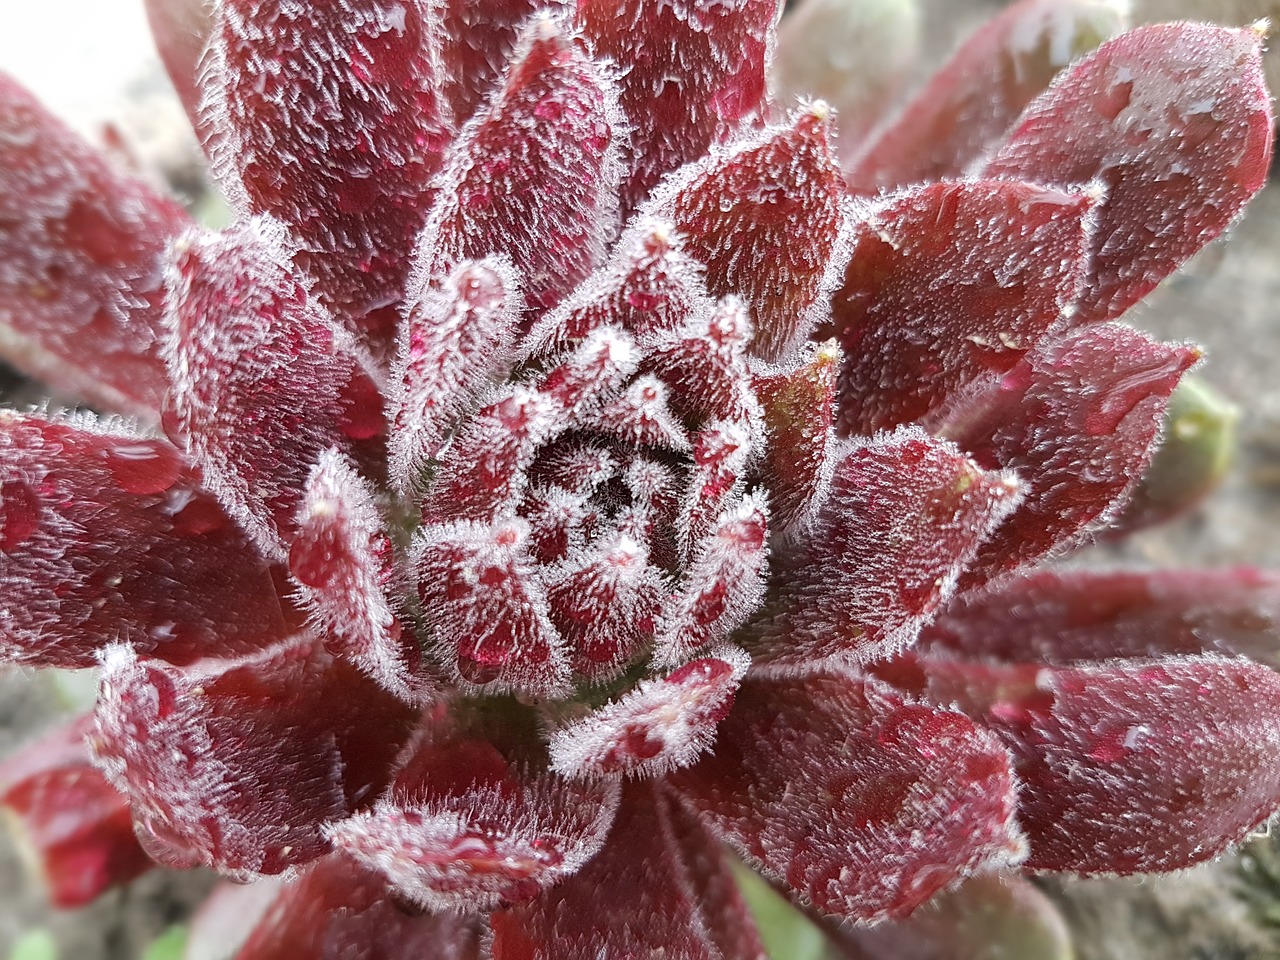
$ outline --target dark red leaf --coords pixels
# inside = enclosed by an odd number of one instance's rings
[[[171,275],[171,324],[167,354],[172,382],[172,417],[165,425],[184,442],[210,489],[270,558],[284,559],[308,474],[323,452],[333,446],[350,455],[376,478],[384,458],[385,423],[381,396],[354,345],[320,305],[309,298],[301,276],[293,272],[283,226],[265,217],[241,223],[221,234],[192,233],[175,249],[176,267]]]
[[[142,182],[124,175],[53,116],[12,79],[0,73],[0,356],[58,389],[107,408],[157,422],[167,380],[160,353],[163,310],[163,255],[168,242],[188,227],[191,220],[177,203],[161,198]]]
[[[422,661],[419,639],[402,613],[400,597],[407,591],[397,568],[395,549],[375,504],[373,492],[343,457],[331,450],[326,452],[310,475],[289,556],[290,571],[297,582],[301,600],[311,614],[314,625],[330,652],[351,662],[387,690],[409,703],[422,703],[435,698],[440,691]]]
[[[764,960],[765,956],[751,918],[733,882],[717,840],[686,813],[671,805],[649,786],[627,787],[614,827],[603,850],[578,873],[533,902],[493,915],[492,960],[597,960],[601,958],[663,957],[667,960]]]
[[[434,51],[442,28],[437,10],[424,0],[342,0],[320,3],[283,4],[259,0],[227,0],[219,8],[205,81],[211,159],[234,207],[242,214],[269,213],[284,223],[300,243],[295,262],[317,281],[315,293],[321,302],[358,328],[372,326],[376,335],[386,336],[385,318],[361,320],[370,311],[396,302],[402,294],[411,249],[430,205],[430,184],[454,129],[439,98]]]
[[[1126,26],[1125,3],[1090,0],[1021,0],[981,26],[900,112],[898,117],[853,161],[848,180],[855,188],[866,191],[958,176],[997,148],[1026,106],[1046,89],[1062,68]],[[1035,178],[1035,171],[1026,171],[1025,177]]]
[[[663,175],[702,156],[708,149],[762,118],[766,105],[766,64],[779,5],[775,0],[749,0],[728,4],[711,4],[681,0],[656,4],[635,0],[579,0],[577,17],[596,54],[617,63],[622,80],[621,103],[631,127],[631,170],[622,187],[625,210],[634,209]]]
[[[1022,505],[982,548],[961,587],[976,586],[993,577],[1080,542],[1120,507],[1148,464],[1166,403],[1182,375],[1200,358],[1199,348],[1159,343],[1130,328],[1110,324],[1093,327],[1066,338],[1044,343],[1022,358],[1009,373],[975,391],[954,406],[939,432],[972,455],[983,467],[1014,469],[1027,491]]]
[[[414,564],[425,623],[430,627],[443,657],[465,684],[493,685],[492,690],[515,690],[539,696],[552,696],[562,692],[570,674],[564,641],[550,620],[545,588],[528,553],[528,524],[514,517],[491,525],[465,522],[428,527],[417,539]]]
[[[180,454],[165,441],[146,438],[124,428],[109,429],[87,417],[54,420],[0,411],[0,591],[6,599],[6,614],[0,621],[0,659],[41,666],[84,667],[96,665],[98,654],[111,643],[125,642],[141,654],[183,664],[204,656],[242,656],[281,640],[290,632],[271,573],[214,499],[204,492]]]
[[[1114,39],[1080,62],[1027,108],[1007,142],[980,172],[982,176],[1026,178],[1059,185],[1101,184],[1105,191],[1098,215],[1089,272],[1076,323],[1115,319],[1229,226],[1264,183],[1270,163],[1273,139],[1271,101],[1264,81],[1260,32],[1201,24],[1179,23],[1141,27]]]
[[[723,648],[713,656],[691,661],[665,677],[640,682],[624,695],[584,717],[562,725],[552,733],[548,746],[553,768],[564,776],[590,779],[603,775],[660,776],[673,769],[688,766],[715,743],[717,727],[732,707],[736,690],[749,665],[749,658],[733,648]]]
[[[106,658],[90,745],[112,782],[129,796],[140,841],[154,858],[173,867],[212,866],[236,878],[272,874],[319,857],[329,849],[320,827],[324,821],[342,818],[371,803],[391,779],[393,761],[409,736],[416,713],[353,668],[317,649],[309,636],[233,666],[214,664],[180,673],[170,667],[141,664],[127,647],[114,648]]]
[[[330,856],[307,867],[299,878],[283,889],[235,956],[237,960],[401,960],[408,956],[445,960],[481,960],[481,928],[477,917],[450,913],[420,915],[403,907],[381,877],[343,858]]]
[[[197,132],[202,136],[206,134],[200,108],[202,96],[198,83],[201,57],[213,31],[213,9],[202,0],[144,0],[148,21],[155,44],[169,78]]]
[[[528,283],[523,291],[528,305],[535,313],[554,306],[599,263],[616,224],[616,186],[622,171],[617,146],[621,116],[612,83],[581,47],[581,41],[561,28],[549,15],[541,14],[527,27],[500,94],[464,128],[442,176],[437,201],[418,246],[410,295],[444,278],[460,261],[504,253]]]
[[[337,850],[384,877],[402,898],[429,911],[471,913],[529,900],[580,870],[602,847],[618,806],[619,790],[616,784],[580,784],[549,773],[539,776],[511,775],[496,783],[475,783],[458,793],[440,794],[422,803],[380,802],[373,810],[329,826],[325,831]]]
[[[765,134],[712,153],[663,185],[645,206],[648,212],[671,220],[685,239],[687,253],[707,266],[706,285],[713,296],[739,295],[749,308],[755,330],[750,352],[771,362],[787,359],[828,313],[827,297],[837,286],[848,252],[844,235],[847,217],[843,203],[844,186],[831,149],[831,121],[825,106],[795,113],[788,126],[770,128]]]
[[[749,649],[763,663],[801,667],[827,659],[863,661],[878,659],[908,646],[939,606],[947,600],[980,547],[1019,502],[1019,488],[1009,475],[983,471],[948,443],[934,439],[915,427],[853,444],[836,467],[830,490],[810,532],[791,552],[775,560],[777,595],[768,609],[771,616],[752,625]]]
[[[1070,668],[969,663],[921,657],[925,694],[931,702],[955,704],[999,735],[1014,754],[1019,781],[1018,818],[1031,843],[1029,868],[1089,874],[1124,874],[1177,870],[1214,857],[1245,836],[1280,807],[1280,675],[1248,661],[1206,656],[1118,662]]]
[[[761,467],[769,497],[771,524],[774,531],[793,538],[807,528],[824,497],[835,464],[836,440],[832,427],[839,366],[841,362],[840,349],[832,340],[802,355],[800,364],[794,370],[756,375],[752,383],[761,406],[767,439]]]
[[[721,726],[715,750],[692,768],[670,774],[672,784],[695,810],[770,879],[783,883],[819,911],[863,923],[903,917],[940,890],[973,872],[1018,861],[1024,848],[1013,822],[1014,782],[1007,755],[996,739],[959,714],[906,703],[879,687],[848,678],[812,677],[795,681],[748,679],[739,691],[734,709]]]
[[[832,328],[845,352],[840,373],[838,427],[842,434],[869,434],[925,418],[983,374],[1005,372],[1047,332],[1066,323],[1083,279],[1093,203],[1086,195],[1015,182],[958,181],[913,188],[879,200],[856,225],[852,258],[832,305]]]
[[[519,29],[535,11],[560,11],[569,7],[571,0],[447,0],[443,5],[442,57],[447,81],[444,91],[456,120],[461,126],[492,95],[516,46]]]
[[[431,287],[406,306],[406,316],[400,333],[398,356],[392,379],[396,391],[391,403],[393,421],[390,442],[390,479],[404,492],[420,486],[431,460],[441,457],[451,428],[493,381],[507,372],[513,360],[514,340],[523,306],[514,272],[505,259],[492,258],[478,262],[463,262],[441,285]]]
[[[1275,639],[1280,628],[1280,574],[1246,568],[1214,570],[1047,570],[1004,581],[991,590],[958,598],[921,635],[922,649],[976,657],[992,657],[1011,663],[1047,662],[1052,664],[1206,653],[1247,656],[1280,667],[1280,646]]]
[[[128,801],[92,764],[84,738],[93,721],[87,716],[57,729],[0,763],[0,804],[10,816],[11,826],[19,832],[21,845],[38,870],[51,903],[61,909],[84,906],[112,887],[125,884],[155,866],[135,838]]]

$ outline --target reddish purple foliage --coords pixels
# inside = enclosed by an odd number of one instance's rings
[[[816,101],[785,115],[765,98],[778,4],[622,0],[453,2],[227,0],[213,16],[202,125],[238,217],[225,231],[204,232],[71,136],[8,80],[0,92],[0,356],[97,406],[142,416],[142,427],[81,415],[0,413],[0,656],[34,666],[103,666],[88,768],[72,727],[43,765],[13,760],[1,800],[25,817],[59,899],[78,902],[142,869],[125,811],[150,855],[170,866],[208,865],[237,878],[292,872],[239,947],[238,960],[386,959],[423,952],[463,960],[593,960],[598,957],[761,958],[764,951],[729,870],[736,855],[813,910],[859,925],[902,916],[971,874],[1019,864],[1089,873],[1178,868],[1218,853],[1280,807],[1280,679],[1238,653],[1275,661],[1276,577],[1259,572],[1045,573],[1032,565],[1078,545],[1115,516],[1149,462],[1169,393],[1199,353],[1109,322],[1228,225],[1259,187],[1271,152],[1256,33],[1189,25],[1143,28],[1108,42],[1051,83],[1054,50],[1015,43],[1046,1],[1027,0],[975,39],[847,175],[896,190],[855,197],[832,147],[840,121]],[[181,8],[156,26],[170,68],[190,72]]]

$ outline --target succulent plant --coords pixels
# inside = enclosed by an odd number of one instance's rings
[[[1179,23],[1120,32],[1121,6],[1092,0],[1025,0],[1001,14],[894,116],[882,98],[842,93],[858,64],[813,70],[860,136],[842,144],[831,107],[770,90],[780,5],[772,0],[448,0],[223,0],[213,11],[153,4],[157,38],[235,216],[215,233],[76,138],[10,79],[0,79],[0,351],[16,366],[98,411],[0,411],[0,655],[13,664],[102,670],[95,710],[0,769],[0,798],[24,820],[58,903],[81,903],[155,862],[287,882],[248,888],[257,908],[219,908],[250,927],[237,957],[757,957],[763,949],[730,870],[738,857],[815,915],[863,926],[899,919],[968,877],[1020,868],[1090,875],[1176,870],[1219,854],[1280,807],[1280,678],[1268,667],[1280,580],[1259,570],[1083,572],[1042,565],[1106,529],[1148,468],[1169,397],[1200,351],[1157,341],[1117,321],[1236,218],[1265,181],[1273,135],[1257,30]],[[832,47],[798,20],[781,34],[780,65]],[[904,940],[841,931],[851,957]],[[815,31],[840,11],[812,0]],[[208,32],[200,69],[190,31]]]

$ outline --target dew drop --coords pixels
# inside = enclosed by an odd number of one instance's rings
[[[107,467],[116,483],[127,493],[144,496],[162,493],[173,486],[181,473],[181,461],[176,451],[166,445],[153,442],[121,444],[109,448],[106,453]]]

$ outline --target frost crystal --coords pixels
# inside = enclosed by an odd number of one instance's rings
[[[1122,5],[1105,0],[1021,0],[963,47],[938,80],[874,133],[865,87],[833,101],[861,105],[840,142],[841,118],[822,101],[771,102],[769,66],[826,46],[805,33],[846,14],[815,0],[779,33],[776,0],[223,0],[209,11],[150,3],[159,41],[234,209],[229,227],[207,231],[74,136],[0,76],[0,357],[107,414],[0,411],[0,658],[29,666],[101,668],[96,710],[0,767],[0,802],[20,819],[58,903],[81,903],[157,862],[279,884],[212,899],[204,929],[235,913],[244,935],[215,945],[240,960],[765,958],[731,870],[736,856],[808,910],[854,926],[899,919],[973,874],[1016,867],[1095,873],[1177,869],[1218,854],[1280,808],[1277,577],[1251,570],[1084,573],[1034,567],[1108,529],[1148,467],[1170,396],[1200,351],[1156,342],[1115,320],[1230,224],[1263,183],[1273,133],[1256,32],[1180,23],[1117,34]],[[197,83],[192,30],[209,40]]]

